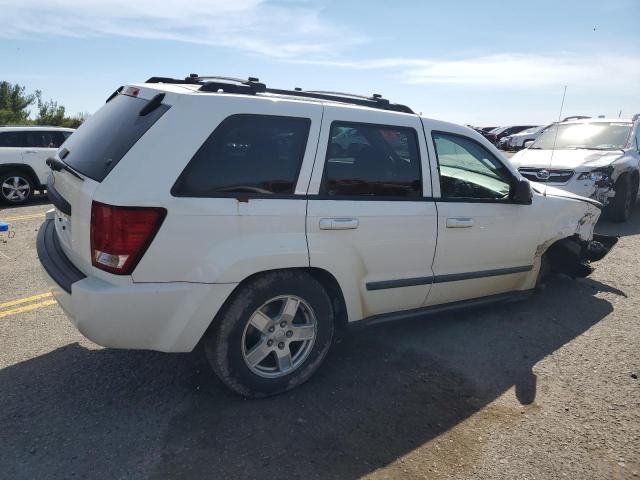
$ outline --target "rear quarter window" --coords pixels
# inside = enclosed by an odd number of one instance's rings
[[[91,179],[101,182],[133,146],[156,122],[170,107],[163,104],[143,117],[139,115],[140,111],[149,101],[144,99],[120,94],[107,103],[84,123],[65,141],[65,148],[70,152],[63,160],[74,169]]]
[[[205,141],[190,161],[176,182],[171,192],[176,197],[232,197],[240,195],[261,196],[290,195],[294,193],[306,146],[310,123],[310,119],[264,115],[242,115],[227,117]]]

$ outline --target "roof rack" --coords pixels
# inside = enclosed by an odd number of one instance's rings
[[[196,84],[200,86],[199,91],[206,92],[219,92],[254,95],[258,93],[266,93],[338,102],[398,112],[414,114],[412,109],[404,105],[391,103],[379,94],[374,94],[370,97],[348,93],[324,91],[307,91],[297,87],[293,90],[269,88],[256,77],[250,77],[246,80],[232,77],[210,76],[202,76],[195,74],[191,74],[183,80],[164,77],[152,77],[144,83]]]

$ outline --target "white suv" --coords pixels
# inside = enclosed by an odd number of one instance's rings
[[[192,76],[184,80],[153,78],[144,83],[120,88],[97,113],[81,126],[52,160],[48,190],[55,206],[40,229],[36,248],[57,300],[79,330],[88,338],[107,347],[187,352],[202,342],[214,371],[230,388],[246,396],[264,396],[288,390],[308,379],[325,358],[337,329],[354,322],[409,318],[435,311],[527,296],[547,270],[585,277],[592,271],[589,262],[603,258],[617,239],[592,234],[601,210],[597,202],[549,188],[545,197],[533,189],[487,140],[469,128],[418,116],[408,108],[380,98],[268,88],[254,78],[247,81]]]
[[[46,163],[46,159],[54,154],[74,130],[69,128],[37,126],[0,126],[0,201],[12,205],[18,205],[27,202],[36,190],[43,190],[50,170]]]

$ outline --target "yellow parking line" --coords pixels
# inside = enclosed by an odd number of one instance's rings
[[[53,305],[57,303],[55,300],[48,300],[36,303],[0,312],[0,319],[8,316],[13,315],[19,314]]]
[[[44,298],[50,297],[53,295],[49,292],[45,293],[39,294],[32,296],[23,298],[3,303],[0,303],[0,309],[2,309],[16,305],[31,302],[36,300],[40,300]]]
[[[22,220],[38,218],[44,217],[46,213],[41,213],[37,214],[33,214],[20,216],[12,217],[6,217],[2,218],[2,221],[8,222]]]

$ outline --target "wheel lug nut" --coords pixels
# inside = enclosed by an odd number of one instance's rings
[[[290,330],[286,332],[286,336],[289,338],[291,338],[293,334],[294,333]]]
[[[268,331],[271,333],[273,333],[275,331],[275,327],[274,326],[270,326]]]
[[[284,328],[287,324],[286,321],[281,321],[280,323],[280,327]]]
[[[274,341],[272,340],[268,340],[267,342],[267,346],[269,346],[269,347],[273,345]]]
[[[285,345],[283,342],[281,342],[278,344],[278,348],[280,349],[283,349]]]

